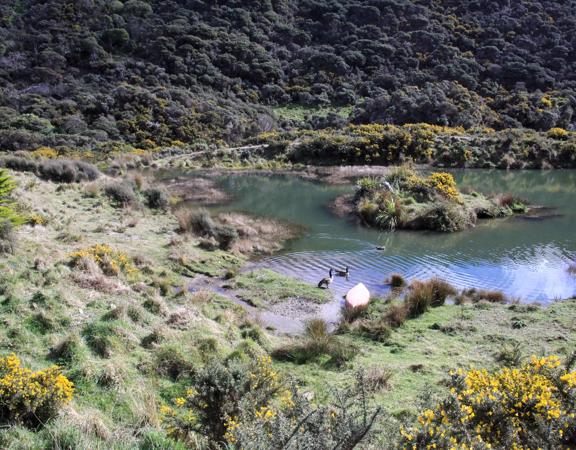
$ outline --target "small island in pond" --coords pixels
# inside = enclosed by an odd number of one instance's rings
[[[509,194],[502,194],[490,197],[474,191],[467,193],[460,192],[452,174],[444,172],[434,172],[425,177],[409,167],[398,167],[382,177],[369,177],[360,179],[357,184],[355,193],[337,198],[332,208],[339,216],[355,216],[365,225],[386,230],[404,229],[409,230],[427,230],[443,232],[454,232],[474,227],[478,219],[496,218],[528,213],[530,208],[527,203]]]

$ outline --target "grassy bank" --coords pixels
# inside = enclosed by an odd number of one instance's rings
[[[36,428],[5,415],[0,440],[2,448],[178,449],[183,448],[216,448],[216,443],[234,448],[276,448],[267,438],[289,439],[296,422],[308,423],[293,445],[321,449],[371,432],[362,448],[389,448],[398,432],[398,422],[414,423],[428,393],[442,398],[449,370],[456,368],[518,366],[531,354],[569,356],[576,336],[574,299],[556,303],[545,310],[533,305],[503,304],[497,294],[464,292],[460,306],[432,300],[423,307],[413,297],[424,288],[414,285],[402,298],[375,300],[370,308],[351,317],[333,332],[320,320],[307,322],[303,336],[289,337],[269,330],[259,315],[289,301],[314,306],[330,300],[329,292],[266,269],[247,269],[246,264],[252,255],[276,250],[283,240],[293,236],[283,224],[236,214],[213,215],[190,202],[179,209],[152,180],[132,175],[119,178],[101,176],[95,181],[76,183],[48,182],[31,173],[10,172],[17,185],[15,211],[28,219],[13,233],[13,252],[3,253],[0,262],[0,343],[3,356],[13,352],[20,358],[22,367],[42,371],[55,364],[74,386],[72,401],[64,396],[49,419]],[[362,369],[363,389],[352,388]],[[370,405],[380,405],[383,410],[362,411]],[[369,425],[362,417],[374,417]]]

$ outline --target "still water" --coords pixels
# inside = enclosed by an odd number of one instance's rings
[[[220,178],[223,188],[235,197],[225,208],[283,220],[305,226],[305,234],[289,244],[283,252],[260,260],[257,264],[314,283],[327,275],[329,267],[340,268],[350,266],[350,280],[337,278],[331,287],[335,294],[342,294],[358,282],[363,282],[374,294],[386,291],[383,281],[392,273],[399,273],[410,279],[426,279],[437,275],[460,288],[469,287],[502,290],[513,298],[544,303],[576,295],[576,276],[567,270],[576,260],[576,171],[523,171],[513,172],[474,170],[458,170],[452,172],[461,188],[469,187],[486,194],[501,192],[512,193],[534,204],[551,207],[552,217],[539,220],[515,218],[480,221],[475,229],[451,234],[397,231],[392,233],[372,230],[336,217],[328,210],[328,204],[339,195],[353,190],[353,186],[330,186],[292,176],[232,175]]]

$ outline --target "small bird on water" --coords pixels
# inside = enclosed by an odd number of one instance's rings
[[[346,265],[344,270],[335,270],[335,272],[336,276],[341,277],[346,277],[348,280],[349,274],[349,267],[347,266]]]
[[[323,288],[327,289],[332,282],[334,277],[333,276],[333,270],[331,267],[329,270],[329,277],[323,278],[318,284],[318,288]]]

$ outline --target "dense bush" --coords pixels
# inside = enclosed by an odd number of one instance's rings
[[[169,204],[169,199],[167,193],[163,190],[159,188],[150,188],[143,191],[142,193],[146,200],[147,206],[152,209],[159,209],[164,210],[168,208]]]
[[[401,164],[407,161],[430,163],[445,167],[465,167],[515,169],[553,167],[576,168],[576,133],[571,131],[561,140],[549,134],[523,129],[511,129],[500,131],[478,127],[466,130],[460,127],[450,127],[418,123],[399,126],[374,124],[343,127],[318,131],[303,130],[278,133],[263,133],[250,141],[269,144],[275,156],[285,155],[290,162],[334,165],[341,164]]]
[[[434,408],[423,411],[418,420],[420,424],[413,428],[403,429],[401,446],[409,448],[573,448],[576,444],[576,372],[570,372],[571,367],[562,367],[558,356],[534,357],[519,368],[503,368],[493,372],[475,369],[467,371],[461,370],[452,373],[450,384],[451,395]]]
[[[127,207],[136,204],[138,198],[133,186],[131,183],[124,181],[122,182],[114,182],[109,184],[105,186],[104,191],[105,195],[118,205],[122,207]]]
[[[98,178],[99,172],[93,165],[81,161],[69,160],[56,160],[52,161],[46,161],[39,163],[37,171],[39,176],[44,179],[56,182],[61,182],[68,183],[86,181],[93,181]]]
[[[62,406],[70,402],[74,391],[73,384],[61,373],[59,368],[54,366],[47,369],[35,372],[29,369],[21,367],[21,361],[15,354],[0,358],[0,422],[5,425],[20,424],[35,427],[42,425],[57,414]]]
[[[454,126],[528,127],[545,131],[552,128],[574,128],[574,43],[572,37],[575,20],[571,4],[557,0],[539,0],[532,2],[405,2],[348,0],[320,1],[289,0],[280,2],[144,1],[117,2],[100,0],[67,3],[51,0],[38,5],[31,0],[2,5],[0,78],[4,88],[0,97],[0,147],[8,150],[71,147],[109,148],[109,144],[134,144],[139,148],[172,145],[175,140],[201,144],[219,139],[231,141],[274,127],[273,113],[262,105],[298,104],[312,112],[306,122],[313,127],[338,123],[338,116],[314,115],[314,109],[332,105],[353,105],[359,97],[364,99],[352,115],[355,122],[408,123],[424,122]]]
[[[292,392],[284,383],[279,373],[274,370],[269,357],[253,355],[256,359],[255,363],[247,363],[237,359],[232,359],[225,362],[215,361],[202,368],[194,375],[192,384],[181,397],[175,398],[172,406],[164,405],[161,410],[163,423],[171,436],[187,442],[207,438],[211,441],[219,443],[226,441],[230,443],[236,443],[234,433],[239,424],[239,417],[243,414],[249,414],[253,417],[261,411],[272,415],[272,408],[289,406],[292,401]]]
[[[13,170],[18,171],[31,172],[46,180],[62,183],[69,183],[87,181],[94,181],[101,175],[96,167],[91,164],[82,161],[72,160],[46,160],[36,161],[25,158],[8,156],[0,160],[0,165]]]
[[[191,445],[209,447],[225,445],[240,449],[273,449],[277,448],[321,450],[327,448],[353,449],[361,442],[369,443],[373,437],[371,430],[380,413],[380,409],[370,407],[363,373],[359,374],[356,385],[341,391],[334,391],[334,396],[328,404],[314,408],[291,380],[284,377],[272,367],[270,357],[252,355],[254,362],[244,362],[235,358],[224,361],[214,361],[202,369],[194,376],[192,385],[179,397],[174,398],[171,405],[161,407],[162,421],[170,436]]]

